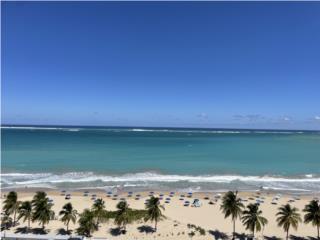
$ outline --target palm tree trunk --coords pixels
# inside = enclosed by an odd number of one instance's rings
[[[14,211],[14,215],[13,224],[15,227],[16,219],[16,211]]]
[[[67,233],[69,229],[68,230],[69,223],[69,219],[67,222]]]
[[[233,220],[233,238],[232,239],[234,240],[235,238],[235,220]]]
[[[286,240],[290,239],[289,238],[289,227],[287,230]]]
[[[30,217],[28,220],[28,230],[30,230]]]
[[[155,233],[157,230],[157,220],[155,220]]]
[[[318,224],[317,229],[317,233],[318,239],[320,239],[320,235],[319,230],[320,226]]]

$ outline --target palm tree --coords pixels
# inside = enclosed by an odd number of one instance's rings
[[[67,232],[69,232],[69,224],[71,220],[74,224],[76,222],[77,214],[77,210],[73,208],[72,204],[70,203],[68,203],[64,205],[62,209],[59,213],[59,214],[61,217],[62,215],[61,220],[67,227]]]
[[[242,212],[242,208],[245,206],[241,203],[241,199],[237,197],[237,191],[235,192],[229,191],[224,195],[222,199],[222,203],[220,208],[224,214],[226,218],[230,216],[231,216],[233,223],[233,240],[235,237],[235,223],[236,219],[241,217]]]
[[[12,218],[10,217],[11,216],[5,213],[2,217],[1,215],[1,231],[8,229],[12,226],[13,222]]]
[[[28,221],[28,230],[30,230],[30,222],[32,218],[32,205],[30,201],[24,201],[26,202],[22,202],[21,206],[19,208],[19,214],[18,219],[19,219],[23,218],[23,222]]]
[[[47,195],[46,193],[42,191],[38,191],[34,196],[32,201],[32,205],[34,206],[47,199]]]
[[[99,224],[100,222],[105,220],[106,218],[105,202],[100,198],[93,203],[92,210],[95,216],[97,226],[99,226]]]
[[[13,214],[13,225],[15,225],[16,221],[16,214],[18,210],[20,203],[18,200],[18,197],[16,192],[12,191],[10,192],[9,192],[4,203],[3,209],[7,215],[9,215]]]
[[[307,213],[305,214],[304,218],[304,222],[306,223],[310,223],[317,228],[317,238],[320,239],[319,233],[320,223],[320,205],[319,201],[313,200],[308,204],[306,205],[303,211]]]
[[[80,217],[78,221],[79,225],[78,229],[77,227],[77,232],[78,234],[83,236],[90,237],[92,232],[98,230],[98,228],[95,220],[95,216],[94,212],[89,210],[90,209],[85,209],[80,215]]]
[[[298,223],[301,222],[301,218],[297,208],[293,207],[292,208],[290,204],[287,204],[282,206],[277,210],[279,210],[276,216],[278,216],[276,220],[278,222],[278,226],[283,228],[286,232],[287,233],[286,238],[288,240],[289,236],[289,230],[291,226],[295,229],[299,228],[298,227]]]
[[[164,211],[164,207],[161,205],[160,204],[159,198],[152,196],[151,197],[147,202],[146,207],[147,212],[145,217],[144,220],[147,221],[151,220],[151,222],[155,221],[155,226],[154,228],[156,232],[157,230],[157,222],[163,219],[164,216],[163,215],[161,211],[162,208]]]
[[[131,210],[128,205],[126,201],[120,201],[116,206],[118,210],[116,212],[115,220],[115,224],[118,225],[119,228],[123,227],[124,232],[126,232],[126,226],[127,224],[132,222],[133,218],[133,217],[130,213]]]
[[[44,192],[37,192],[32,201],[33,206],[34,208],[32,216],[32,221],[39,221],[39,222],[44,229],[46,223],[47,225],[51,219],[52,220],[53,219],[55,214],[53,210],[51,210],[53,204],[49,202],[49,200]]]
[[[264,227],[268,222],[268,220],[262,216],[262,212],[263,211],[259,210],[259,205],[257,204],[250,204],[247,206],[247,210],[244,210],[243,212],[242,221],[246,228],[246,230],[250,230],[252,233],[254,238],[255,231],[261,231],[262,227]]]

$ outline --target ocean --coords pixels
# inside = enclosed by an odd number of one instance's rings
[[[253,191],[262,188],[272,190],[311,193],[320,192],[320,131],[314,131],[219,129],[169,128],[120,127],[81,127],[59,126],[2,126],[1,131],[2,142],[1,147],[1,188],[24,187],[43,187],[71,189],[98,188],[109,190],[115,189],[146,190],[150,189],[188,191],[221,191],[230,190]]]

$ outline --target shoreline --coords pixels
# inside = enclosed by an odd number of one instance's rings
[[[262,190],[270,192],[279,192],[291,194],[297,194],[310,195],[320,193],[320,178],[319,174],[308,174],[292,176],[270,175],[238,175],[234,174],[224,175],[189,175],[165,174],[150,171],[146,172],[138,172],[134,173],[106,175],[92,172],[77,172],[55,173],[18,173],[9,172],[0,174],[2,189],[21,189],[26,188],[61,189],[76,190],[78,191],[94,189],[101,189],[101,191],[113,191],[116,189],[122,191],[148,191],[152,190],[163,191],[171,191],[186,192],[190,191],[197,192],[223,192],[231,190],[233,191],[252,192]]]
[[[141,193],[147,193],[151,191],[155,192],[164,193],[175,192],[181,194],[186,194],[190,192],[197,195],[208,195],[221,194],[225,193],[229,191],[237,191],[242,194],[247,195],[253,194],[258,192],[269,195],[274,194],[281,194],[289,196],[306,196],[304,197],[320,196],[320,191],[294,191],[286,190],[266,189],[262,188],[253,190],[224,189],[210,190],[212,191],[202,190],[195,190],[191,189],[189,190],[185,189],[185,190],[170,188],[163,189],[148,187],[142,189],[130,188],[115,188],[95,187],[72,188],[54,187],[42,187],[44,186],[35,187],[1,187],[2,194],[12,191],[23,193],[34,193],[37,191],[43,191],[49,193],[57,193],[63,191],[75,193],[75,194],[80,196],[84,191],[95,192],[102,194],[106,194],[107,192],[111,192],[114,194],[122,195],[128,192]]]

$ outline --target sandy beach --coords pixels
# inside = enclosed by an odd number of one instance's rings
[[[154,225],[149,222],[136,222],[128,225],[126,235],[116,235],[112,234],[112,229],[117,227],[111,222],[101,224],[100,230],[93,233],[93,237],[112,239],[190,239],[189,233],[193,230],[188,227],[188,224],[193,224],[201,227],[206,230],[206,234],[201,236],[198,231],[192,239],[229,239],[232,233],[232,226],[231,219],[225,219],[220,209],[221,200],[216,193],[194,193],[189,198],[187,193],[176,193],[170,197],[170,192],[155,192],[154,195],[164,194],[161,203],[165,208],[164,214],[167,218],[158,224],[158,231],[155,233],[148,233],[148,229]],[[278,227],[275,220],[275,215],[279,206],[288,202],[299,209],[300,213],[303,215],[302,209],[312,198],[320,196],[315,194],[302,196],[282,194],[279,200],[276,201],[277,204],[270,204],[276,193],[264,192],[242,192],[238,195],[244,200],[243,204],[255,203],[258,198],[264,202],[260,204],[263,216],[267,218],[269,222],[263,230],[263,231],[256,234],[256,238],[261,239],[270,239],[285,238],[285,233],[282,228]],[[109,196],[100,190],[90,190],[88,196],[84,196],[83,192],[77,192],[67,191],[66,194],[71,194],[71,200],[66,200],[64,194],[60,191],[45,189],[49,197],[53,200],[54,204],[53,209],[57,215],[65,203],[71,202],[80,214],[85,208],[90,208],[93,202],[92,195],[95,194],[97,198],[102,198],[105,202],[107,210],[115,210],[115,206],[119,202],[120,198],[125,198],[132,209],[144,209],[144,201],[149,198],[150,192],[145,192],[133,193],[132,197],[128,197],[128,193],[120,193],[116,196]],[[316,236],[316,229],[310,224],[300,223],[298,230],[291,229],[290,233],[292,238],[299,237],[303,238]],[[46,227],[50,234],[56,234],[60,228],[65,228],[62,222],[57,219],[51,221]],[[23,190],[18,190],[18,197],[20,201],[31,200],[35,192],[34,189],[25,189]],[[239,235],[238,238],[243,238],[245,234],[250,234],[245,229],[241,222],[237,220],[236,225],[236,231]],[[184,206],[184,201],[189,201],[192,203],[194,199],[199,199],[201,203],[201,207]],[[20,221],[19,225],[9,230],[9,232],[15,232],[20,228],[26,227],[26,223]],[[75,229],[78,224],[70,224],[70,229]],[[33,228],[39,227],[37,223],[32,223]],[[4,194],[8,192],[3,190],[1,201],[2,203]],[[171,198],[170,203],[165,203],[166,198]],[[136,194],[140,194],[139,200],[135,199]],[[208,204],[211,200],[214,204]]]

